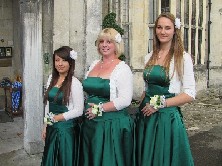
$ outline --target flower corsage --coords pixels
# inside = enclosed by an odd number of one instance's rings
[[[51,112],[50,113],[46,113],[48,114],[44,117],[44,123],[51,126],[52,125],[54,125],[52,124],[57,122],[54,118],[55,115]]]
[[[152,98],[151,96],[150,105],[151,106],[156,109],[162,108],[166,107],[166,100],[164,95],[159,96],[161,95],[154,95]]]
[[[104,111],[103,107],[103,103],[100,102],[98,105],[93,105],[92,108],[92,113],[97,116],[102,116],[102,112]]]

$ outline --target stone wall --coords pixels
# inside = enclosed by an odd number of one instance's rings
[[[211,33],[210,31],[210,53],[209,57],[210,61],[211,61],[210,66],[222,66],[222,33],[221,29],[222,25],[222,5],[221,0],[215,0],[210,2],[212,2],[210,17],[210,21],[212,22],[210,25],[211,28],[210,29]],[[221,83],[222,85],[222,82]]]

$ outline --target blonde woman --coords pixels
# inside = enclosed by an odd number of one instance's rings
[[[137,134],[136,143],[137,148],[136,152],[137,164],[139,166],[192,166],[194,165],[186,131],[183,123],[182,116],[179,106],[194,100],[195,96],[195,83],[192,59],[190,55],[184,51],[183,44],[181,39],[180,20],[175,18],[171,13],[162,13],[156,20],[154,28],[154,32],[153,51],[145,57],[145,68],[143,74],[145,84],[145,88],[142,97],[142,101],[140,107],[140,113],[138,117],[136,130]]]
[[[85,80],[83,80],[83,88],[87,95],[85,106],[85,116],[82,125],[81,130],[80,161],[80,165],[85,166],[112,166],[116,165],[121,166],[129,166],[133,165],[134,129],[134,123],[132,119],[129,115],[126,108],[130,105],[133,93],[133,86],[132,73],[128,65],[118,59],[118,58],[123,52],[123,41],[120,34],[114,29],[110,28],[106,28],[99,33],[96,43],[97,48],[101,58],[93,62],[85,76]]]

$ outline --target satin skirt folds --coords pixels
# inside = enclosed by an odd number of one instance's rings
[[[76,121],[70,120],[68,121],[64,121],[55,123],[53,126],[47,126],[45,145],[41,166],[77,166],[79,165],[78,161],[79,149],[79,136],[80,130],[79,126]]]
[[[117,112],[103,112],[103,116],[94,118],[93,120],[88,120],[86,117],[83,121],[81,128],[80,162],[80,166],[134,166],[135,156],[135,149],[134,145],[135,129],[134,120],[128,115],[127,111],[119,111]]]
[[[139,116],[136,125],[136,134],[137,138],[136,142],[136,152],[137,166],[192,166],[194,165],[192,156],[186,131],[182,120],[182,116],[178,107],[170,107],[168,108],[161,109],[157,112],[148,117],[144,117],[143,114],[139,114]]]

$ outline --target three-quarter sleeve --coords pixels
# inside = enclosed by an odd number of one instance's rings
[[[195,81],[193,67],[193,62],[191,57],[190,54],[186,53],[184,56],[184,67],[183,84],[183,92],[195,99],[196,92],[195,85]]]
[[[49,102],[47,101],[45,108],[45,115],[46,117],[47,113],[49,113]],[[52,78],[52,75],[50,74],[47,81],[46,88],[48,89],[49,86]]]
[[[72,82],[71,88],[71,92],[69,101],[69,105],[67,106],[68,110],[68,112],[63,113],[63,115],[66,121],[67,120],[72,119],[78,117],[82,115],[84,107],[84,103],[83,88],[81,83],[77,78],[73,77]]]
[[[131,71],[128,65],[125,64],[122,68],[120,68],[117,75],[116,76],[115,83],[116,81],[116,90],[117,92],[116,97],[113,101],[114,105],[117,110],[120,110],[127,107],[131,104],[133,93],[133,76]]]

